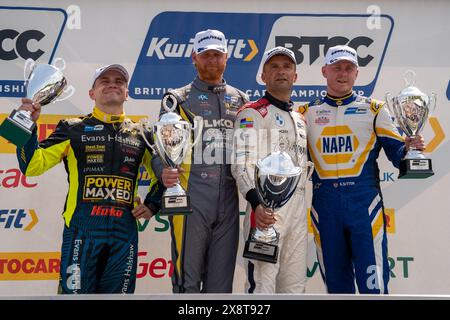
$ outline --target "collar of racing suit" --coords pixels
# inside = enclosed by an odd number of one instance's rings
[[[92,115],[97,119],[103,122],[108,123],[121,123],[124,121],[125,117],[125,113],[123,112],[124,113],[118,115],[114,114],[108,114],[102,111],[98,108],[95,106],[94,106]]]
[[[292,111],[293,103],[290,99],[289,102],[282,101],[277,99],[271,95],[268,91],[266,91],[264,97],[266,99],[273,105],[280,109],[288,112]]]
[[[335,97],[328,94],[323,98],[323,102],[326,102],[328,105],[337,107],[342,105],[346,105],[351,103],[355,100],[357,96],[355,92],[352,92],[342,97]]]
[[[198,89],[202,91],[207,91],[215,93],[219,93],[225,91],[226,89],[226,81],[223,79],[221,84],[213,85],[207,83],[203,81],[197,76],[194,80],[193,83],[194,86]]]

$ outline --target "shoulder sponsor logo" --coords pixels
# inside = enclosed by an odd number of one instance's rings
[[[39,220],[37,215],[34,209],[21,209],[16,208],[12,209],[0,209],[0,228],[9,229],[20,229],[26,231],[30,231],[37,224]]]
[[[226,95],[225,94],[223,103],[226,109],[226,114],[236,116],[239,108],[243,103],[242,102],[238,97],[234,97],[229,95]]]
[[[354,88],[359,94],[370,96],[375,86],[388,46],[394,25],[393,19],[387,15],[380,15],[381,23],[379,29],[369,30],[366,25],[369,14],[263,14],[186,12],[161,12],[151,22],[130,82],[130,96],[135,99],[160,99],[168,89],[182,86],[191,81],[194,68],[190,62],[192,49],[192,37],[197,31],[206,29],[212,25],[224,32],[228,39],[229,61],[234,67],[226,69],[225,78],[233,79],[233,85],[239,88],[249,95],[250,99],[255,100],[263,95],[265,85],[259,77],[262,70],[262,58],[264,51],[277,46],[284,46],[294,51],[298,63],[297,67],[303,76],[295,84],[291,96],[292,100],[307,101],[322,97],[325,91],[325,84],[320,72],[326,50],[333,45],[345,44],[357,49],[360,68],[365,69],[360,74],[359,83],[363,84]],[[173,28],[173,20],[184,26],[183,32],[179,33],[177,28]],[[234,28],[235,25],[242,25],[246,28]],[[180,76],[171,77],[175,73]],[[320,32],[316,29],[321,25]]]
[[[344,113],[346,115],[351,115],[366,114],[368,110],[367,108],[354,107],[350,107],[346,109]]]
[[[59,280],[60,262],[60,252],[9,252],[7,253],[0,253],[0,281],[23,280]]]
[[[93,126],[85,126],[84,131],[85,132],[98,131],[102,131],[104,129],[104,125],[97,125]]]
[[[26,59],[30,58],[39,63],[51,63],[53,59],[65,26],[67,18],[66,12],[62,9],[52,8],[16,7],[0,6],[0,21],[2,21],[0,33],[0,70],[2,70],[0,78],[0,97],[23,97],[25,92],[22,67],[18,69],[18,65],[23,66]]]

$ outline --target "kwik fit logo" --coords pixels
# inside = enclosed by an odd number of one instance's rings
[[[15,7],[0,6],[0,19],[1,23],[0,32],[0,97],[21,97],[25,96],[23,68],[26,60],[30,58],[39,63],[51,63],[55,53],[67,19],[67,13],[62,9],[49,8]]]
[[[226,13],[174,12],[163,12],[156,16],[151,22],[130,83],[130,96],[135,99],[160,99],[168,89],[184,86],[195,77],[196,71],[191,62],[194,35],[199,31],[207,29],[217,29],[223,32],[227,39],[229,57],[225,77],[228,83],[246,92],[253,101],[263,95],[265,86],[260,77],[262,70],[262,56],[265,51],[276,46],[283,46],[294,51],[297,62],[298,79],[294,86],[291,99],[297,101],[309,101],[325,95],[325,81],[321,73],[325,54],[329,47],[342,44],[348,45],[356,49],[361,70],[355,88],[358,93],[368,96],[372,94],[387,50],[394,23],[390,16],[382,15],[377,17],[380,22],[376,28],[368,28],[368,19],[373,19],[372,15],[342,14],[248,14]]]

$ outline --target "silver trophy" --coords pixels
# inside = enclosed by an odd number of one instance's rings
[[[420,134],[424,127],[428,119],[430,113],[433,112],[436,106],[436,94],[432,92],[431,97],[422,92],[416,87],[414,87],[415,79],[415,73],[410,70],[405,73],[404,78],[407,86],[400,92],[398,96],[391,98],[389,93],[386,94],[386,103],[388,107],[395,116],[398,125],[405,133],[409,137],[413,137]],[[421,151],[411,148],[410,149],[403,160],[401,160],[399,171],[399,178],[426,178],[433,175],[431,159],[427,159]]]
[[[54,65],[46,64],[36,64],[31,58],[25,62],[24,73],[26,93],[26,98],[32,99],[33,103],[38,103],[42,106],[46,105],[52,102],[61,101],[66,99],[73,95],[75,89],[71,86],[66,89],[67,83],[62,71],[66,66],[62,59],[58,58],[54,62],[62,61],[64,65],[59,68]],[[36,125],[32,120],[31,116],[31,112],[22,110],[13,110],[9,117],[0,125],[0,135],[20,148],[29,140]],[[55,99],[64,92],[64,98]]]
[[[143,122],[141,126],[145,129],[140,131],[146,142],[153,151],[158,153],[166,167],[169,167],[175,170],[180,166],[188,153],[200,140],[203,128],[203,118],[199,116],[194,117],[193,121],[194,125],[193,128],[190,122],[186,121],[178,114],[173,112],[177,106],[177,99],[173,94],[169,93],[164,96],[162,102],[162,106],[167,112],[162,115],[159,120],[151,128],[149,122]],[[164,215],[181,214],[187,214],[192,213],[190,201],[190,197],[178,182],[176,185],[166,190],[163,194],[160,214]],[[153,132],[153,137],[154,145],[150,144],[146,136],[149,132]],[[192,143],[192,132],[198,132]],[[170,100],[171,107],[167,106]]]
[[[310,175],[313,167],[310,161],[305,168],[295,166],[290,156],[285,152],[276,151],[270,154],[263,159],[258,160],[255,169],[255,188],[261,203],[266,210],[275,214],[277,210],[285,205],[291,198],[302,176],[306,173]],[[278,244],[280,235],[273,225],[267,229],[251,228],[249,237],[245,244],[243,257],[272,263],[276,263],[278,259]]]

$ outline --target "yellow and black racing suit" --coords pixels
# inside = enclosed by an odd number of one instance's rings
[[[153,173],[150,166],[151,155],[144,140],[140,134],[136,123],[122,115],[107,115],[94,106],[93,113],[83,117],[64,120],[59,122],[54,132],[45,140],[38,143],[37,136],[33,135],[29,142],[17,151],[21,171],[27,176],[38,176],[51,168],[62,160],[68,175],[69,188],[63,211],[65,224],[61,254],[60,293],[133,293],[135,288],[138,241],[137,223],[131,212],[134,206],[134,198],[137,193],[139,168],[143,164],[153,178]],[[156,179],[151,179],[150,190],[144,202],[148,206],[155,212],[159,210],[160,192]]]

